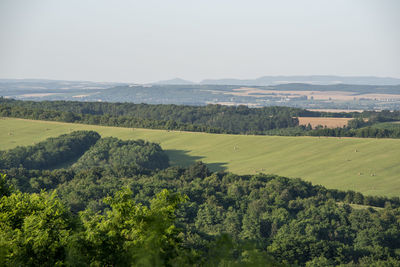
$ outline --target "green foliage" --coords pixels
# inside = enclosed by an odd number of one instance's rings
[[[35,102],[0,99],[0,116],[69,122],[125,127],[132,127],[203,132],[218,133],[244,133],[259,134],[272,129],[292,127],[298,125],[298,121],[294,116],[299,113],[301,109],[282,107],[266,107],[258,109],[249,108],[245,106],[231,107],[219,105],[195,106],[161,105],[136,104],[128,103],[112,103],[49,101]]]
[[[0,266],[53,266],[62,265],[85,266],[89,264],[93,266],[126,266],[130,265],[139,266],[164,266],[179,261],[178,256],[184,255],[179,243],[179,230],[175,226],[175,212],[179,205],[184,202],[185,198],[178,194],[173,194],[166,190],[161,191],[152,201],[149,207],[134,203],[130,190],[123,190],[116,193],[114,197],[109,197],[104,201],[110,205],[110,210],[104,214],[92,214],[89,210],[74,218],[62,204],[54,193],[50,195],[46,193],[34,194],[29,194],[17,192],[1,198],[0,211]],[[82,219],[82,225],[78,228],[77,219]]]
[[[55,193],[51,194],[44,193],[36,194],[30,194],[17,192],[10,195],[2,197],[0,203],[0,251],[3,256],[1,260],[0,265],[13,266],[52,266],[61,264],[67,255],[66,248],[71,234],[74,228],[74,222],[72,217],[68,210],[61,203]]]
[[[127,168],[131,168],[149,169],[153,170],[158,169],[163,169],[169,166],[168,157],[162,150],[158,144],[146,142],[142,140],[135,141],[131,140],[123,141],[116,138],[108,137],[110,138],[104,138],[100,140],[85,153],[73,166],[74,169],[82,170],[100,166],[106,168],[108,167],[122,169]]]
[[[379,123],[391,121],[400,121],[400,111],[392,111],[384,110],[380,112],[372,111],[365,111],[361,113],[337,113],[317,112],[287,107],[277,107],[249,108],[245,106],[232,107],[219,105],[195,106],[171,105],[158,105],[123,103],[111,103],[60,101],[44,101],[38,102],[13,100],[0,98],[0,116],[45,120],[49,120],[124,127],[132,127],[203,132],[215,133],[248,134],[284,135],[295,136],[300,135],[323,136],[395,138],[400,138],[400,129],[381,129],[373,127],[365,127]],[[347,128],[327,129],[321,128],[313,130],[309,127],[299,126],[297,116],[326,117],[352,117],[356,118],[350,121]],[[363,120],[368,117],[368,121]]]
[[[216,266],[249,267],[275,267],[286,266],[278,262],[265,252],[258,249],[251,243],[241,243],[233,242],[230,236],[225,234],[223,234],[210,244],[207,259],[204,265],[207,266]]]
[[[359,128],[366,126],[371,125],[371,121],[365,121],[364,119],[360,118],[355,118],[357,119],[350,120],[347,125],[348,128],[356,129]]]
[[[26,145],[41,141],[47,137],[55,136],[75,130],[93,130],[98,132],[103,136],[114,136],[122,140],[139,139],[159,143],[169,157],[172,166],[189,166],[199,159],[206,163],[212,171],[226,170],[238,174],[273,173],[288,177],[301,177],[316,184],[320,184],[329,188],[336,188],[342,190],[356,190],[366,195],[399,196],[399,184],[398,175],[400,168],[397,160],[400,156],[400,141],[392,139],[327,138],[293,137],[268,137],[248,135],[224,135],[170,131],[93,126],[80,124],[54,123],[13,119],[0,119],[0,127],[6,131],[0,131],[0,147],[5,148],[15,147],[16,143]],[[127,177],[132,176],[135,171],[126,170],[128,174],[124,175],[125,170],[121,169],[114,176]],[[45,180],[38,179],[38,185],[46,184],[54,179],[43,177]]]
[[[100,210],[104,208],[104,204],[101,199],[109,194],[113,194],[126,183],[124,180],[115,179],[115,177],[130,177],[141,174],[147,174],[154,170],[166,168],[169,165],[167,156],[158,144],[141,141],[123,141],[116,138],[105,138],[99,140],[95,145],[91,146],[79,160],[69,169],[43,170],[33,170],[11,165],[13,168],[2,170],[10,176],[10,180],[6,183],[4,178],[0,179],[1,192],[6,195],[8,191],[8,184],[12,184],[18,189],[24,192],[39,192],[44,189],[49,190],[58,189],[62,197],[73,212],[84,210],[88,205],[95,210]],[[75,149],[76,144],[84,146],[79,149],[85,149],[90,143],[85,145],[81,144],[85,140],[84,136],[91,135],[96,137],[100,136],[95,132],[85,132],[81,131],[46,140],[34,147],[35,154],[53,154]],[[63,143],[62,148],[53,152],[54,143],[59,143]],[[53,162],[54,158],[44,158],[42,164],[49,165],[48,161]],[[33,150],[31,147],[18,147],[18,149],[26,151]],[[4,153],[14,152],[17,149],[13,149]]]
[[[12,187],[9,184],[5,174],[1,174],[0,172],[0,198],[4,196],[8,196],[10,195],[12,191]]]
[[[379,128],[371,126],[354,129],[349,127],[347,128],[337,128],[331,129],[327,128],[323,128],[312,130],[306,133],[306,135],[315,136],[322,136],[343,137],[347,137],[370,138],[400,138],[400,128]]]
[[[58,185],[62,201],[53,194],[39,194],[13,193],[2,198],[0,204],[0,218],[1,240],[0,253],[3,257],[3,265],[11,265],[23,262],[36,266],[39,261],[43,265],[65,264],[75,266],[193,266],[276,266],[288,264],[297,264],[301,266],[334,266],[345,263],[350,266],[377,265],[396,266],[400,260],[400,201],[396,199],[370,199],[371,203],[384,203],[385,207],[377,210],[366,207],[362,209],[354,209],[342,202],[367,199],[351,191],[345,192],[330,190],[301,181],[272,175],[239,176],[229,173],[211,173],[200,162],[188,169],[170,168],[153,173],[143,173],[121,179],[112,178],[112,173],[104,169],[92,169],[80,172],[70,180]],[[76,196],[87,194],[78,210],[86,211],[70,213],[61,202],[72,204]],[[103,203],[97,207],[90,204],[94,200]],[[98,197],[105,194],[110,195],[103,200]]]
[[[86,260],[95,266],[121,265],[126,266],[132,264],[142,266],[164,266],[169,264],[178,256],[180,248],[179,249],[178,229],[174,226],[175,218],[175,211],[180,204],[184,201],[183,197],[177,194],[173,194],[166,190],[161,191],[155,198],[151,200],[151,206],[147,207],[140,204],[136,204],[132,197],[132,192],[128,190],[118,191],[113,197],[106,197],[105,202],[110,205],[111,209],[105,214],[97,214],[91,216],[89,211],[82,214],[85,231],[80,249],[84,251],[83,255],[88,255]]]
[[[352,266],[397,266],[400,261],[400,199],[367,196],[351,191],[330,190],[299,180],[264,174],[239,176],[229,173],[213,173],[201,162],[187,168],[168,168],[168,159],[159,145],[138,141],[122,141],[115,138],[97,139],[95,145],[84,148],[85,153],[71,170],[29,170],[15,167],[48,166],[55,165],[51,158],[62,152],[53,153],[55,141],[51,139],[48,146],[43,144],[34,148],[19,148],[12,153],[4,152],[8,177],[0,176],[0,191],[2,195],[0,207],[0,265],[18,265],[129,266],[183,266],[196,264],[200,266],[277,266],[281,264],[294,264],[302,266],[333,266],[342,264]],[[10,182],[25,192],[37,192],[43,189],[59,191],[60,199],[53,193],[28,194],[14,191],[9,187]],[[230,118],[241,119],[237,114],[254,115],[245,108],[238,107]],[[67,111],[61,115],[62,120],[74,121],[80,118]],[[25,160],[26,155],[34,155],[34,159],[19,165],[18,160]],[[71,139],[69,144],[58,151],[66,151],[77,143]],[[345,203],[364,205],[364,209],[355,209]],[[112,121],[116,119],[106,114],[97,118]],[[177,127],[174,121],[168,121],[168,127]],[[366,131],[362,128],[345,131]],[[38,157],[48,151],[50,156]],[[224,114],[216,113],[224,119]]]
[[[89,147],[96,143],[100,136],[98,133],[91,131],[78,131],[68,134],[64,134],[55,138],[50,138],[33,146],[21,147],[20,146],[6,151],[0,151],[0,168],[5,169],[20,167],[23,167],[29,169],[46,169],[51,168],[81,156]]]

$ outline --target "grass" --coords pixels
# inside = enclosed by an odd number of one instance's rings
[[[356,138],[306,137],[256,136],[215,134],[168,131],[162,130],[136,129],[39,121],[5,118],[0,118],[0,150],[12,148],[18,145],[31,145],[47,138],[76,130],[95,130],[103,136],[113,136],[123,139],[143,139],[161,144],[162,148],[166,150],[173,165],[186,166],[200,160],[206,163],[213,170],[227,170],[238,174],[271,173],[289,177],[298,177],[316,184],[320,184],[330,188],[358,191],[368,195],[400,196],[400,139],[366,139]]]

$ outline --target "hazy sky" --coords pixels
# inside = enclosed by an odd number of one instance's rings
[[[76,80],[135,82],[147,82],[178,77],[196,81],[206,78],[254,78],[265,75],[298,75],[321,74],[344,75],[368,75],[400,77],[400,0],[309,0],[243,1],[225,0],[155,0],[127,1],[95,0],[91,1],[77,0],[46,0],[40,1],[0,0],[0,78],[42,78]]]

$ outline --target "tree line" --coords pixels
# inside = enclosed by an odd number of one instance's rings
[[[314,128],[309,123],[307,126],[301,125],[300,126],[277,129],[270,130],[265,132],[265,135],[294,136],[318,136],[341,137],[373,138],[400,138],[400,124],[394,122],[400,121],[400,116],[396,115],[396,112],[388,112],[389,116],[382,116],[382,113],[378,116],[372,116],[366,120],[362,118],[355,118],[349,121],[346,127],[329,128],[319,125]]]
[[[100,135],[96,132],[92,131],[76,131],[69,134],[64,134],[58,137],[48,139],[31,146],[24,147],[20,146],[6,151],[0,151],[0,168],[5,169],[20,167],[28,169],[45,169],[53,167],[58,164],[62,164],[71,160],[79,158],[82,154],[100,139]]]
[[[369,138],[400,138],[400,127],[397,129],[381,129],[373,127],[364,127],[359,129],[355,129],[347,127],[341,128],[333,128],[335,129],[323,128],[315,129],[307,133],[307,135],[312,136],[319,136],[342,137],[348,137]]]
[[[296,136],[302,135],[315,136],[389,138],[400,138],[400,128],[379,128],[374,126],[378,123],[396,121],[400,121],[400,111],[370,111],[347,113],[335,113],[312,111],[287,107],[277,107],[249,108],[245,106],[230,107],[219,105],[195,106],[171,105],[158,105],[123,103],[84,102],[64,101],[46,101],[40,102],[15,100],[0,98],[0,116],[42,120],[47,120],[110,126],[125,127],[132,127],[158,129],[201,132],[216,133],[273,135]],[[347,127],[332,129],[321,127],[314,129],[310,126],[298,126],[298,116],[325,117],[344,117],[353,118]]]
[[[97,103],[91,102],[49,101],[37,102],[0,99],[0,116],[32,119],[47,120],[124,127],[134,127],[158,129],[191,131],[215,133],[248,134],[261,134],[267,130],[279,128],[293,127],[298,125],[298,119],[294,117],[298,109],[283,107],[269,107],[258,109],[249,108],[245,106],[231,107],[219,105],[195,106],[165,105],[157,105],[122,103]]]

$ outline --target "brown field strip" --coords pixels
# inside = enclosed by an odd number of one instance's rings
[[[307,126],[309,123],[314,128],[319,125],[322,125],[323,127],[334,128],[347,126],[349,120],[352,120],[352,118],[335,118],[315,117],[298,117],[299,121],[299,125],[302,125]]]

